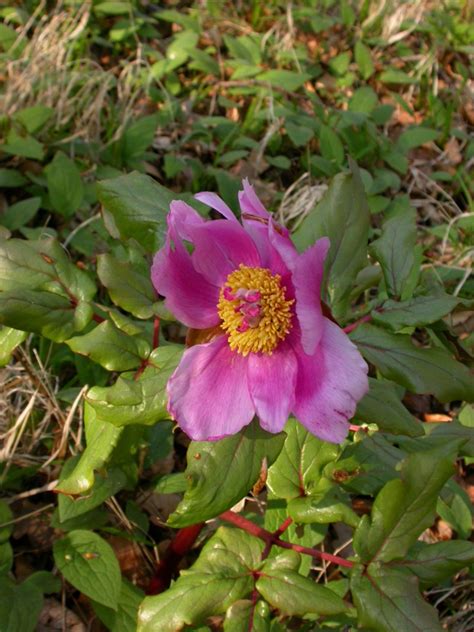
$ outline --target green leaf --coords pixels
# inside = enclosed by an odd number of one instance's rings
[[[154,114],[147,116],[141,117],[126,128],[121,141],[123,159],[126,164],[133,165],[133,161],[143,159],[146,151],[152,144],[158,124],[158,115]]]
[[[114,495],[126,485],[127,479],[126,475],[118,468],[109,468],[104,475],[96,474],[94,483],[90,490],[88,490],[87,495],[72,498],[62,493],[59,494],[58,503],[59,517],[61,522],[65,522],[94,509],[99,506],[109,498]],[[70,476],[78,460],[78,456],[65,463],[62,470],[59,485]]]
[[[356,42],[354,50],[355,60],[359,68],[360,73],[363,79],[366,80],[373,74],[375,70],[370,49],[360,40]]]
[[[346,51],[333,58],[329,61],[329,67],[333,73],[340,77],[346,74],[347,70],[348,70],[351,58],[351,53],[348,51]]]
[[[28,183],[28,179],[23,176],[19,171],[14,169],[0,168],[0,188],[15,188],[23,186],[24,184]]]
[[[0,367],[7,365],[11,361],[13,350],[27,338],[26,332],[7,327],[0,326]]]
[[[7,577],[0,577],[0,628],[1,632],[34,632],[37,628],[37,624],[40,613],[43,606],[43,597],[41,592],[37,587],[30,583],[24,582],[21,584],[16,584]]]
[[[65,343],[75,352],[88,357],[110,371],[125,371],[139,366],[149,355],[151,348],[147,341],[137,336],[129,336],[109,321],[105,321],[86,334],[69,339]]]
[[[474,387],[472,378],[467,367],[453,359],[449,353],[443,348],[422,348],[414,346],[409,335],[393,334],[369,324],[362,324],[349,336],[357,345],[365,358],[377,367],[380,372],[385,378],[395,381],[414,393],[430,393],[434,395],[442,402],[447,402],[455,400],[468,401],[474,400]]]
[[[117,612],[101,604],[93,602],[92,605],[98,617],[110,632],[136,632],[138,609],[144,597],[144,592],[125,579],[122,579],[121,588]]]
[[[94,12],[101,14],[114,16],[121,15],[129,15],[133,10],[131,3],[127,0],[117,1],[106,1],[98,3],[94,7]]]
[[[314,136],[314,131],[309,128],[295,123],[290,121],[285,121],[285,129],[292,143],[297,147],[301,147],[306,145]]]
[[[268,81],[271,85],[283,88],[291,92],[296,91],[304,85],[304,83],[310,79],[310,75],[306,73],[296,72],[285,70],[268,70],[257,76],[257,79],[261,81]]]
[[[248,632],[250,629],[253,632],[270,632],[269,607],[266,603],[260,600],[255,605],[250,599],[245,600],[238,600],[227,609],[224,625],[224,632]]]
[[[399,150],[403,153],[429,142],[435,140],[440,136],[440,132],[438,130],[422,127],[411,127],[402,132],[397,141],[396,145]]]
[[[370,252],[381,264],[387,288],[390,295],[404,299],[409,298],[407,294],[409,290],[409,281],[416,263],[414,252],[416,241],[416,225],[414,212],[411,208],[408,212],[400,213],[386,221],[383,225],[381,237],[370,244]]]
[[[96,419],[96,413],[86,401],[84,408],[84,421],[86,441],[86,447],[71,471],[61,479],[56,489],[61,493],[74,495],[82,493],[88,490],[93,486],[95,477],[94,471],[99,469],[105,464],[116,445],[123,429],[103,421]]]
[[[416,575],[424,586],[431,586],[442,583],[454,576],[457,572],[470,565],[474,562],[474,543],[460,540],[452,540],[445,542],[439,542],[432,544],[426,544],[418,541],[408,554],[408,558],[400,562],[401,566]]]
[[[263,548],[263,542],[241,530],[221,527],[203,548],[197,561],[189,570],[181,572],[180,576],[170,589],[157,596],[145,598],[139,611],[137,632],[175,632],[187,626],[203,623],[211,615],[222,614],[235,602],[250,595],[253,588],[252,571],[258,568]]]
[[[382,565],[371,564],[366,571],[363,567],[358,566],[352,571],[351,584],[352,593],[358,613],[359,624],[368,630],[375,632],[428,632],[442,632],[443,629],[439,623],[436,610],[423,600],[418,588],[418,580],[406,570],[386,567]]]
[[[215,442],[191,442],[188,450],[186,475],[188,486],[183,499],[174,513],[169,518],[169,524],[175,527],[182,527],[212,518],[233,506],[247,494],[259,477],[264,460],[269,466],[275,461],[283,445],[285,435],[281,433],[273,435],[264,431],[255,420],[238,433]],[[218,475],[219,485],[215,483]]]
[[[14,517],[9,505],[3,500],[0,500],[0,544],[6,543],[12,534],[14,525],[12,521]],[[2,526],[6,523],[12,523]]]
[[[34,134],[42,129],[47,121],[51,118],[54,113],[54,109],[40,104],[38,104],[33,106],[21,109],[14,114],[13,118],[21,123],[29,134]]]
[[[329,127],[325,125],[321,125],[319,130],[320,152],[324,159],[335,162],[339,167],[344,162],[344,147],[338,135]]]
[[[470,538],[472,530],[473,516],[474,514],[471,501],[468,495],[454,480],[449,480],[437,502],[437,512],[442,519],[451,525],[456,532],[459,538],[466,539]]]
[[[14,326],[26,331],[37,333],[57,342],[61,342],[86,326],[92,317],[92,310],[88,303],[81,303],[76,306],[71,305],[70,299],[52,292],[22,289],[19,289],[0,293],[0,323],[9,327]]]
[[[316,583],[311,579],[302,576],[295,570],[300,564],[299,555],[293,551],[282,554],[264,564],[256,583],[256,587],[259,592],[269,604],[276,608],[283,614],[290,616],[305,616],[309,614],[326,615],[333,615],[345,612],[347,607],[343,600],[331,590]]]
[[[168,345],[153,351],[148,359],[148,365],[138,378],[134,372],[123,373],[113,386],[107,387],[94,387],[88,391],[86,399],[95,411],[98,420],[120,426],[131,424],[140,424],[151,425],[163,419],[168,419],[166,387],[169,378],[179,362],[183,351],[183,347],[176,345]]]
[[[438,494],[446,482],[453,475],[453,444],[448,443],[445,447],[435,450],[411,454],[403,461],[401,472],[401,479],[390,480],[378,494],[373,505],[370,520],[365,516],[354,535],[354,548],[363,561],[376,560],[388,562],[405,556],[423,530],[431,525],[434,519]]]
[[[13,128],[8,134],[6,138],[6,144],[0,145],[0,151],[16,156],[33,159],[34,160],[42,160],[44,156],[44,150],[43,145],[30,135],[19,135]]]
[[[5,211],[1,217],[2,225],[12,231],[16,230],[29,222],[35,215],[40,207],[41,201],[41,197],[32,197],[16,203],[11,206]]]
[[[325,465],[335,460],[340,452],[337,445],[322,441],[313,435],[294,419],[290,419],[285,426],[286,438],[279,456],[268,471],[267,486],[274,495],[281,498],[290,499],[311,493],[311,491],[320,481]]]
[[[358,525],[360,520],[358,516],[348,504],[349,500],[342,491],[331,485],[329,489],[325,494],[321,493],[317,496],[306,496],[293,499],[288,502],[288,514],[298,523],[303,523],[330,524],[336,522],[342,522],[354,528]]]
[[[448,314],[458,305],[459,301],[456,297],[445,294],[440,295],[434,295],[420,296],[404,301],[400,302],[389,300],[384,303],[380,311],[374,310],[372,313],[372,317],[375,322],[387,326],[396,331],[408,326],[421,327],[435,322]]]
[[[391,84],[410,84],[417,83],[418,79],[415,78],[400,70],[394,69],[391,69],[384,71],[380,74],[379,79],[381,82]]]
[[[53,160],[45,169],[46,176],[50,200],[54,210],[65,217],[71,217],[78,209],[83,201],[84,193],[84,188],[79,170],[74,162],[62,152],[57,152]]]
[[[99,201],[103,204],[104,220],[109,231],[113,237],[120,237],[125,240],[133,238],[149,252],[154,253],[163,245],[167,226],[166,219],[171,201],[180,197],[159,184],[148,176],[134,172],[129,174],[112,179],[98,182],[97,189]]]
[[[59,592],[61,589],[61,583],[60,579],[48,571],[37,571],[28,576],[24,583],[30,586],[34,586],[43,594],[50,594]]]
[[[97,602],[117,611],[121,588],[121,575],[119,565],[113,550],[109,544],[95,533],[85,530],[76,530],[69,533],[63,538],[54,542],[53,547],[54,560],[60,571],[68,582],[85,595]]]
[[[323,236],[329,237],[331,244],[326,261],[326,273],[328,293],[332,311],[336,319],[345,317],[350,301],[350,292],[358,272],[367,262],[367,243],[369,228],[369,212],[363,186],[357,169],[354,165],[352,173],[337,174],[324,197],[304,220],[294,234],[294,240],[298,248],[302,250],[313,244],[315,240]]]
[[[400,434],[414,437],[424,435],[423,426],[416,418],[411,415],[401,402],[396,386],[392,382],[374,379],[369,377],[369,391],[358,404],[355,416],[358,419],[367,423],[375,423],[383,431],[389,432],[396,435]]]
[[[349,110],[352,112],[367,114],[373,113],[378,103],[378,97],[374,90],[368,86],[363,86],[355,91],[349,102]]]

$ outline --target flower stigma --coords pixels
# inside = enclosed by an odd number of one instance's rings
[[[288,300],[285,295],[285,289],[282,285],[280,275],[271,273],[267,268],[251,268],[241,264],[238,269],[229,274],[223,287],[220,292],[218,304],[218,312],[222,321],[221,326],[227,333],[230,348],[244,356],[259,352],[271,355],[280,342],[285,339],[291,328],[292,312],[291,307],[295,300]]]

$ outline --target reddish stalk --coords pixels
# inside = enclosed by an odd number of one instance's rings
[[[153,332],[153,340],[152,345],[154,350],[155,349],[159,347],[159,343],[160,323],[160,319],[159,317],[155,317],[154,321]]]
[[[368,322],[372,320],[372,316],[369,314],[368,314],[342,329],[345,333],[349,333],[353,331],[360,325],[364,323]]]
[[[104,322],[105,320],[104,318],[99,315],[95,313],[92,316],[92,318],[95,322],[100,323]]]
[[[148,590],[148,594],[152,595],[161,593],[168,588],[182,558],[191,550],[205,523],[199,523],[179,530],[163,555],[157,566],[156,572],[150,583]]]

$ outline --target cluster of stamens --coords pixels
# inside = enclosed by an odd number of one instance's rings
[[[227,332],[229,345],[231,349],[245,356],[251,353],[260,353],[272,354],[278,343],[286,337],[291,328],[292,311],[291,307],[294,301],[286,299],[285,289],[281,284],[281,277],[277,274],[273,275],[267,268],[252,268],[242,265],[228,276],[225,284],[221,290],[218,305],[218,312],[221,319],[221,327]]]

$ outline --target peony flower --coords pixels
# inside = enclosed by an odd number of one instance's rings
[[[172,202],[168,219],[168,231],[165,245],[155,256],[152,268],[152,281],[158,293],[164,296],[167,308],[189,328],[211,330],[210,341],[187,348],[168,384],[168,410],[186,434],[195,440],[216,440],[236,433],[257,415],[263,428],[273,434],[281,431],[291,413],[315,436],[331,442],[340,442],[345,438],[358,401],[368,390],[367,366],[355,346],[338,326],[323,315],[320,297],[324,260],[329,247],[329,238],[322,238],[301,254],[297,252],[286,229],[276,223],[265,209],[248,181],[244,180],[239,197],[242,225],[226,204],[214,193],[205,192],[195,195],[197,199],[220,213],[224,218],[206,222],[193,208],[181,201]]]

